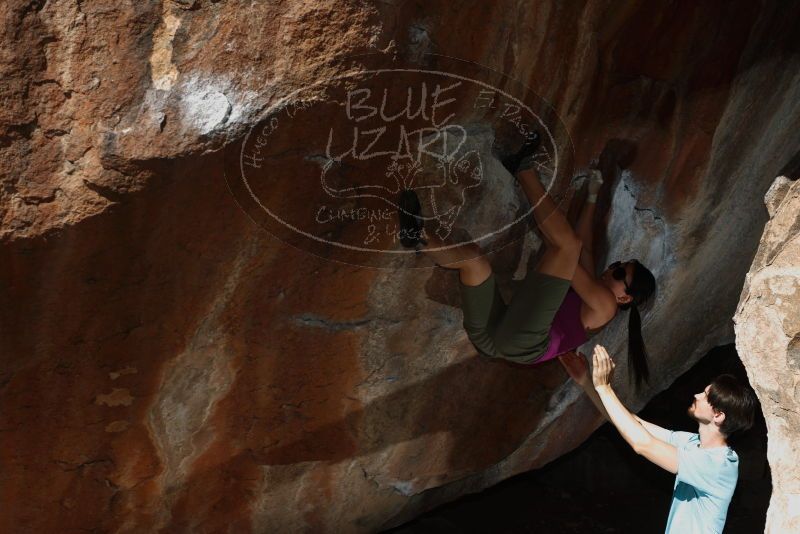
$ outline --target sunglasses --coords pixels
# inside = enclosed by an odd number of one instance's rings
[[[626,293],[630,294],[629,293],[629,287],[625,279],[627,274],[624,266],[622,262],[617,261],[609,265],[608,269],[612,269],[612,277],[616,280],[622,281],[625,287]],[[630,260],[629,262],[625,262],[625,264],[637,261],[635,260]]]

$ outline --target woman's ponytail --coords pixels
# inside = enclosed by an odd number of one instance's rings
[[[635,303],[631,303],[629,314],[628,331],[628,345],[629,363],[628,367],[629,381],[633,383],[637,389],[645,382],[649,382],[649,372],[648,357],[641,331],[641,318],[638,308]]]
[[[626,292],[632,296],[633,300],[619,308],[624,309],[629,309],[628,334],[628,347],[629,363],[628,368],[629,382],[633,383],[636,389],[640,388],[642,384],[649,381],[649,372],[648,355],[643,338],[640,312],[638,307],[646,303],[654,293],[656,288],[655,278],[651,272],[637,260],[632,260],[635,265],[632,283]]]

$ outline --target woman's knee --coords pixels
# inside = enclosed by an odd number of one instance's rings
[[[535,271],[544,274],[567,280],[572,280],[580,259],[580,249],[572,248],[568,248],[548,247],[544,254],[540,259],[535,267]]]
[[[545,252],[545,256],[563,258],[570,262],[579,260],[583,244],[581,239],[576,236],[576,237],[563,240],[563,242],[550,245]]]
[[[464,285],[471,286],[478,286],[488,279],[492,273],[491,265],[485,257],[481,256],[460,263],[458,267],[459,271],[460,280]]]
[[[563,238],[558,243],[554,243],[553,247],[566,254],[574,255],[575,254],[579,255],[583,245],[582,240],[573,232]]]

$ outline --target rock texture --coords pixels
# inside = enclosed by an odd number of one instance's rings
[[[768,512],[765,533],[800,532],[800,475],[797,464],[798,450],[797,435],[800,424],[800,323],[800,180],[800,166],[792,167],[793,181],[783,175],[775,181],[765,197],[765,201],[770,217],[746,280],[737,311],[734,317],[737,349],[748,370],[750,381],[756,390],[766,419],[769,439],[767,456],[772,470],[773,491]]]
[[[796,30],[800,6],[730,2],[315,2],[127,1],[10,0],[2,4],[0,143],[0,410],[0,529],[4,532],[368,532],[398,523],[438,503],[543,464],[583,442],[600,420],[555,362],[527,370],[478,360],[461,327],[455,272],[438,269],[373,270],[326,260],[285,244],[254,225],[228,192],[223,149],[239,141],[265,111],[294,90],[359,66],[351,56],[368,51],[422,62],[430,52],[476,62],[519,79],[552,104],[573,137],[577,163],[597,156],[614,185],[602,199],[608,214],[599,234],[607,261],[636,255],[655,272],[661,291],[643,318],[654,378],[648,389],[633,395],[620,379],[620,391],[634,409],[667,385],[713,346],[733,341],[732,315],[767,216],[760,201],[775,176],[798,155],[800,84]],[[534,239],[491,255],[506,297],[534,254]],[[624,313],[597,339],[624,360]],[[310,139],[323,133],[325,116],[306,130]],[[774,508],[775,524],[789,511],[786,502]],[[282,168],[275,179],[293,180],[295,169]]]

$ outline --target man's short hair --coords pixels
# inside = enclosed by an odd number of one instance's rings
[[[707,397],[710,405],[717,411],[725,413],[725,418],[720,427],[720,432],[728,437],[735,433],[749,429],[753,425],[757,400],[754,392],[747,384],[743,384],[734,376],[730,374],[724,374],[712,379]]]

